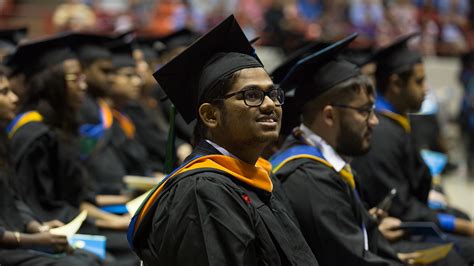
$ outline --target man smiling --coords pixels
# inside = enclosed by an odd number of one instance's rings
[[[146,265],[319,265],[291,216],[279,200],[280,196],[270,178],[270,164],[259,157],[266,145],[278,137],[284,94],[279,88],[275,87],[233,16],[231,16],[155,73],[155,78],[187,122],[197,118],[195,133],[197,145],[194,151],[183,164],[154,189],[132,221],[129,231],[129,239],[134,249]]]

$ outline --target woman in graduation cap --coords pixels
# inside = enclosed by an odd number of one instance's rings
[[[12,149],[12,158],[18,178],[15,179],[15,185],[25,200],[42,219],[54,218],[64,222],[68,222],[77,215],[79,208],[87,209],[92,217],[99,218],[96,222],[97,226],[116,228],[126,225],[127,219],[102,212],[95,207],[95,194],[91,187],[86,172],[80,163],[77,145],[78,126],[76,115],[84,97],[86,87],[80,65],[76,57],[67,47],[73,39],[72,35],[65,34],[34,42],[26,43],[20,46],[17,52],[19,56],[28,57],[35,61],[28,70],[27,83],[28,92],[23,101],[22,111],[12,122],[7,129]]]
[[[197,118],[195,133],[198,143],[193,152],[182,165],[166,178],[150,195],[134,218],[129,228],[129,241],[146,265],[319,265],[305,241],[290,213],[283,205],[270,176],[270,164],[259,157],[265,146],[278,137],[284,93],[274,85],[233,16],[232,15],[155,73],[155,78],[187,122]]]
[[[28,56],[35,61],[28,70],[28,77],[26,81],[28,92],[21,108],[21,113],[10,123],[8,130],[13,160],[17,177],[14,181],[15,187],[28,205],[36,212],[41,219],[57,219],[63,222],[68,222],[78,215],[79,210],[88,210],[88,216],[94,219],[92,224],[86,221],[81,228],[85,233],[106,235],[109,241],[107,247],[115,255],[127,254],[131,264],[137,262],[127,247],[123,231],[127,226],[130,220],[128,214],[123,216],[105,212],[98,208],[99,202],[87,172],[79,159],[77,113],[84,99],[86,87],[84,76],[79,62],[76,56],[69,48],[76,39],[78,35],[70,34],[62,34],[45,39],[21,45],[17,52],[23,56]],[[109,231],[112,230],[122,230],[122,232]]]
[[[8,142],[5,130],[6,126],[15,116],[16,103],[18,102],[18,98],[11,90],[3,69],[0,70],[0,174],[0,264],[11,265],[41,265],[45,264],[52,265],[98,265],[98,258],[85,252],[77,251],[70,255],[60,256],[54,255],[53,253],[73,252],[68,243],[66,236],[56,235],[49,233],[50,228],[62,225],[60,221],[52,221],[43,223],[39,222],[29,207],[16,197],[15,192],[10,185],[11,180],[14,175],[11,167],[8,149]],[[48,250],[51,254],[39,251],[41,250]]]

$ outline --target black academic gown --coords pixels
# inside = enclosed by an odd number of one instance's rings
[[[145,110],[138,102],[131,102],[124,108],[124,112],[128,115],[133,122],[136,128],[136,139],[146,148],[150,161],[153,162],[153,166],[155,171],[163,172],[163,165],[165,161],[166,153],[166,146],[168,135],[166,131],[158,127],[158,124],[150,117],[150,113]]]
[[[351,164],[355,170],[359,173],[363,197],[370,207],[376,206],[389,192],[393,188],[397,188],[397,195],[394,199],[388,214],[404,221],[429,221],[438,223],[437,215],[436,211],[430,209],[427,204],[428,195],[431,188],[431,175],[428,168],[424,163],[418,151],[413,142],[411,135],[407,133],[399,123],[389,118],[382,114],[378,114],[379,124],[373,131],[371,149],[368,154],[355,158]]]
[[[440,129],[439,124],[437,120],[436,114],[414,114],[409,116],[410,118],[410,123],[412,131],[412,135],[414,139],[414,142],[419,149],[426,149],[430,150],[439,151],[440,150],[439,143],[440,133]]]
[[[280,180],[300,225],[302,233],[316,256],[321,265],[401,265],[395,252],[377,229],[377,224],[370,216],[353,190],[334,169],[319,162],[308,158],[294,159],[287,163],[276,172],[276,176]],[[364,235],[361,224],[364,223],[367,231],[369,251],[364,250]],[[283,147],[289,147],[299,143],[290,135]]]
[[[78,147],[73,145],[65,145],[59,141],[57,133],[51,130],[48,126],[41,122],[31,122],[18,129],[16,133],[11,140],[12,157],[17,176],[13,180],[15,187],[22,199],[32,210],[41,222],[57,219],[65,223],[69,222],[79,214],[80,203],[87,201],[95,204],[95,193],[88,183],[87,175],[78,158]],[[93,220],[88,219],[83,224],[79,233],[99,235],[105,235],[108,239],[107,250],[117,257],[124,256],[124,265],[134,265],[138,264],[136,257],[131,251],[128,246],[125,233],[111,230],[100,230],[94,225]]]
[[[91,154],[86,158],[84,158],[84,164],[93,182],[97,194],[120,194],[124,188],[123,178],[127,173],[121,161],[119,156],[111,145],[112,135],[112,129],[108,129],[97,144]],[[100,124],[100,108],[95,99],[88,94],[80,110],[80,120],[81,124]]]
[[[78,208],[81,202],[86,201],[94,202],[94,193],[89,190],[85,173],[79,163],[80,163],[71,151],[66,145],[60,145],[58,141],[58,136],[48,126],[41,122],[31,122],[18,129],[14,136],[10,141],[11,156],[16,176],[12,181],[15,187],[22,199],[42,221],[57,219],[64,222],[68,222],[73,218],[79,214]]]
[[[95,256],[86,252],[78,251],[74,252],[74,254],[69,256],[59,255],[59,256],[33,250],[21,249],[8,249],[0,247],[0,265],[23,265],[21,266],[31,265],[98,265],[98,258]],[[17,199],[14,194],[12,189],[8,184],[5,173],[2,173],[0,177],[0,239],[3,238],[4,230],[21,232],[25,232],[27,224],[33,220],[31,211],[24,209],[28,207]],[[21,208],[16,207],[19,204],[23,204]]]
[[[114,123],[112,126],[112,137],[111,144],[115,152],[118,156],[128,175],[135,175],[144,176],[151,175],[154,169],[151,166],[146,148],[135,138],[127,138],[127,137],[118,123]]]
[[[389,210],[389,214],[403,221],[424,221],[433,222],[439,225],[438,212],[429,208],[427,204],[428,195],[431,188],[431,175],[428,168],[423,161],[411,135],[396,121],[382,114],[377,114],[380,124],[373,130],[371,149],[368,154],[354,159],[351,165],[359,174],[361,186],[361,192],[365,202],[371,207],[376,206],[389,192],[393,188],[397,188],[397,195],[393,200]],[[459,252],[469,263],[474,263],[474,240],[461,236],[450,236],[459,248]]]
[[[296,225],[292,220],[291,215],[276,198],[273,194],[242,184],[227,174],[216,170],[203,171],[199,169],[187,172],[174,177],[165,186],[158,199],[158,204],[150,225],[151,231],[143,235],[143,240],[138,241],[140,253],[146,265],[319,265]],[[214,148],[205,142],[201,142],[191,156],[198,154],[220,154]]]

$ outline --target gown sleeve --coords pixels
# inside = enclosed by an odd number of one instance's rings
[[[362,205],[356,202],[355,195],[336,173],[324,166],[320,166],[314,163],[308,163],[293,169],[292,174],[284,181],[283,186],[289,198],[300,224],[303,234],[318,260],[323,265],[342,265],[399,265],[399,262],[382,257],[372,251],[364,249],[364,232],[362,228]],[[367,238],[367,242],[372,240]]]

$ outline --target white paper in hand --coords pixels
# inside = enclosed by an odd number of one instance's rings
[[[81,226],[83,222],[87,217],[87,211],[85,210],[80,213],[80,214],[67,224],[63,225],[63,226],[51,229],[50,229],[49,233],[59,235],[64,235],[68,237],[69,238],[77,232]]]

